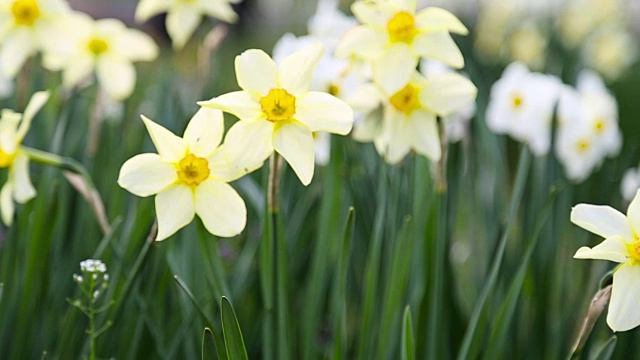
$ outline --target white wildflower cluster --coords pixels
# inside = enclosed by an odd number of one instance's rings
[[[102,274],[106,273],[107,269],[105,264],[100,260],[90,259],[86,259],[88,260],[81,261],[80,264],[81,269],[83,272],[92,273],[102,273]]]
[[[576,89],[562,84],[558,78],[551,75],[530,72],[523,63],[513,63],[506,68],[501,79],[494,84],[487,110],[486,119],[489,128],[496,133],[508,134],[515,139],[527,144],[536,156],[547,155],[551,146],[551,138],[554,110],[557,115],[556,155],[564,167],[567,177],[575,181],[581,181],[587,178],[594,168],[598,167],[607,156],[615,156],[620,150],[622,140],[618,124],[617,103],[597,74],[585,69],[579,74]]]

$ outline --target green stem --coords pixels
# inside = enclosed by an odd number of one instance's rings
[[[54,166],[77,173],[77,174],[81,175],[87,184],[92,190],[96,189],[94,183],[85,167],[73,158],[64,157],[44,151],[22,146],[21,149],[33,160],[40,163]]]
[[[89,306],[88,311],[90,326],[89,332],[90,340],[90,353],[89,360],[96,360],[95,341],[95,313],[94,304],[95,300],[93,296],[95,289],[95,285],[96,281],[93,276],[89,276],[90,280],[89,295]]]

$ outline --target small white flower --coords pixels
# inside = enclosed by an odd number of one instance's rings
[[[586,65],[602,74],[606,79],[611,81],[617,79],[637,60],[639,51],[635,35],[628,30],[619,25],[612,25],[600,29],[585,40],[582,57]]]

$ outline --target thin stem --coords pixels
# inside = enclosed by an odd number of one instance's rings
[[[92,360],[96,360],[95,341],[95,310],[94,306],[95,300],[93,296],[95,289],[96,280],[91,276],[89,276],[90,280],[89,285],[90,283],[89,290],[89,304],[88,313],[90,324],[90,328],[88,332],[90,337],[90,354],[89,358]]]

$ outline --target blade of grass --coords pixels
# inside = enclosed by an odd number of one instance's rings
[[[207,327],[204,328],[202,339],[202,360],[217,359],[216,350],[215,340],[212,331]]]
[[[617,336],[614,335],[609,339],[596,355],[593,359],[594,360],[609,360],[612,356],[616,346],[617,340]]]
[[[333,359],[347,359],[347,345],[346,320],[347,300],[346,302],[347,281],[348,267],[349,263],[350,249],[354,234],[355,222],[355,209],[350,207],[346,219],[342,241],[342,246],[339,255],[338,267],[334,275],[333,302],[333,322],[334,336]]]
[[[248,360],[248,357],[240,327],[235,313],[228,299],[223,296],[221,302],[222,303],[221,308],[222,326],[227,355],[229,360]]]
[[[401,360],[415,360],[415,343],[414,339],[412,322],[411,317],[410,307],[407,305],[405,308],[403,319],[402,333],[401,346]]]

